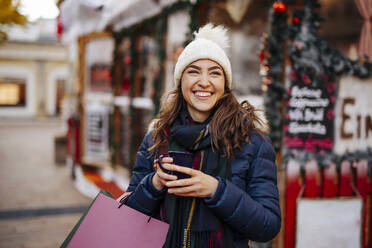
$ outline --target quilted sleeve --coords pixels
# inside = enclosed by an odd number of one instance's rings
[[[249,169],[246,178],[246,188],[242,189],[230,181],[222,178],[218,178],[219,184],[215,195],[211,198],[206,198],[205,201],[209,208],[224,221],[240,236],[253,241],[264,242],[268,241],[274,238],[280,230],[281,224],[281,218],[277,185],[275,158],[275,153],[268,138],[266,139],[255,137],[260,140],[258,143],[249,145],[245,147],[243,154],[245,157],[244,161],[240,158],[238,162],[232,163],[232,166],[247,166]]]
[[[126,192],[132,192],[125,204],[143,213],[148,215],[152,215],[158,208],[162,199],[165,197],[166,189],[159,191],[155,188],[152,183],[152,178],[154,174],[153,165],[153,157],[151,157],[148,149],[151,145],[151,133],[148,133],[145,137],[140,146],[138,151],[134,168],[132,172],[132,176],[128,187]]]

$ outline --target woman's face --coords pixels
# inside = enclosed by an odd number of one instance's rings
[[[187,107],[190,114],[194,121],[201,122],[208,118],[211,111],[224,92],[225,82],[225,76],[222,67],[214,61],[206,59],[202,59],[194,62],[187,66],[182,75],[181,82],[182,94],[187,104]]]

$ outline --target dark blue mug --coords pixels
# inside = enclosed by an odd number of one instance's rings
[[[190,176],[186,174],[176,171],[170,171],[164,168],[161,163],[162,158],[167,157],[172,157],[173,159],[173,164],[180,166],[191,168],[193,167],[193,164],[194,154],[189,152],[172,151],[168,151],[168,155],[160,155],[159,158],[159,165],[162,170],[163,171],[168,174],[175,175],[177,176],[177,179],[181,179],[190,178]]]

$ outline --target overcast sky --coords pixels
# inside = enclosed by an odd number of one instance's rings
[[[55,18],[58,16],[59,12],[58,8],[56,7],[55,0],[22,0],[21,3],[20,9],[19,9],[21,13],[27,16],[30,21],[34,21],[41,17],[44,18]]]

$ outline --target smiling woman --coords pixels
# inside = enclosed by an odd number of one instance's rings
[[[30,21],[34,21],[40,18],[53,19],[57,17],[59,13],[59,11],[56,5],[56,1],[54,0],[22,0],[21,2],[20,9],[19,9],[22,14],[26,16]]]
[[[225,52],[228,42],[227,30],[221,26],[215,27],[208,23],[195,34],[195,38],[183,51],[179,57],[174,72],[174,88],[164,95],[160,112],[154,122],[153,129],[145,137],[139,149],[131,180],[127,192],[131,192],[126,204],[148,215],[158,216],[170,224],[164,248],[212,248],[217,247],[244,248],[248,247],[248,240],[267,241],[273,238],[280,231],[281,220],[276,177],[275,154],[269,139],[261,130],[260,120],[254,108],[246,101],[240,105],[231,89],[232,79],[230,62]],[[185,154],[191,154],[192,159],[179,160]],[[177,178],[177,173],[188,174],[187,178]]]

